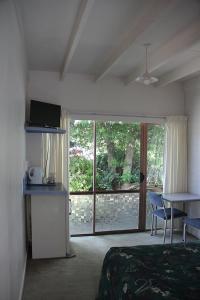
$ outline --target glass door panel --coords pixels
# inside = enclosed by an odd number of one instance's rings
[[[70,194],[71,204],[70,227],[70,234],[88,234],[93,233],[93,194],[91,195],[92,190],[93,192],[93,162],[94,158],[93,129],[93,121],[77,120],[71,120],[70,125],[70,138],[69,161],[69,170],[70,178],[69,176]]]
[[[127,124],[120,122],[110,122],[96,122],[96,161],[95,212],[95,228],[96,232],[103,231],[109,231],[133,229],[138,229],[139,207],[140,170],[140,124]]]
[[[92,234],[93,232],[93,195],[70,195],[71,203],[70,227],[70,234],[72,235],[87,234]]]
[[[112,194],[96,194],[96,215],[95,222],[96,220],[95,228],[96,232],[107,231],[114,231],[125,230],[138,229],[139,213],[139,193],[123,193]]]
[[[164,153],[164,148],[165,130],[164,126],[160,125],[152,124],[148,124],[147,137],[147,194],[149,190],[150,191],[153,191],[162,193],[163,189],[163,175]],[[149,203],[147,197],[146,206],[146,229],[150,229],[151,225],[151,207]],[[158,220],[158,226],[162,227],[163,226],[163,222]]]

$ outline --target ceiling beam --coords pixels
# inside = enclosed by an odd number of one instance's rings
[[[156,18],[158,17],[160,13],[170,5],[177,3],[177,1],[172,1],[170,0],[166,1],[154,0],[154,2],[150,1],[147,1],[143,14],[139,14],[135,21],[134,22],[134,28],[123,36],[120,43],[118,47],[111,52],[108,58],[103,65],[99,73],[94,80],[98,81],[107,75],[107,74],[110,70],[119,60],[122,56],[133,44],[138,37],[149,28],[152,23],[155,22]]]
[[[150,65],[149,71],[152,72],[157,70],[162,66],[164,65],[177,55],[182,52],[189,48],[200,40],[200,20],[199,18],[196,20],[182,31],[176,33],[173,37],[173,38],[163,45],[156,51],[152,54],[150,58],[150,62],[151,66]],[[145,69],[144,63],[140,65],[125,79],[125,84],[128,84],[134,81],[137,77],[143,73],[144,73],[144,67]]]
[[[87,22],[90,12],[95,1],[96,0],[81,0],[81,1],[77,15],[73,26],[66,52],[63,65],[60,74],[61,79],[63,79],[65,74],[66,74],[76,49],[79,43],[81,36],[81,34]]]
[[[196,58],[194,59],[193,59],[187,63],[179,67],[178,67],[172,71],[165,74],[166,75],[161,76],[159,82],[155,85],[158,86],[165,86],[178,80],[180,80],[186,78],[190,76],[193,76],[199,73],[200,71],[200,58]]]

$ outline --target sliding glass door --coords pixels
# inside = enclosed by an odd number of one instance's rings
[[[69,157],[70,165],[69,163],[70,177],[70,198],[71,202],[70,229],[70,234],[93,234],[93,199],[94,201],[93,192],[93,176],[94,154],[94,150],[93,129],[94,125],[93,121],[88,121],[72,120],[70,123],[70,142]]]
[[[153,169],[151,156],[153,151],[158,148],[153,147],[154,142],[153,137],[156,130],[151,129],[150,125],[137,123],[129,124],[121,122],[109,122],[72,120],[70,130],[70,193],[71,203],[70,232],[72,235],[91,234],[95,234],[115,232],[145,230],[146,219],[148,219],[149,213],[148,208],[146,211],[146,185],[153,176],[146,176],[149,171]],[[150,165],[147,164],[148,155],[150,159]],[[158,168],[158,159],[156,165]],[[151,132],[151,140],[149,138]]]
[[[96,171],[95,190],[95,231],[98,232],[127,230],[138,229],[139,215],[140,174],[140,123],[131,124],[127,124],[120,122],[96,122],[96,157],[95,166]]]
[[[160,125],[152,124],[148,124],[147,129],[147,184],[146,188],[147,192],[152,191],[162,193],[163,189],[163,177],[164,157],[164,146],[165,134],[165,130],[164,126]],[[147,200],[146,209],[146,229],[150,229],[151,225],[151,209],[150,205]],[[158,225],[163,226],[163,222],[159,221],[161,219],[158,219]]]

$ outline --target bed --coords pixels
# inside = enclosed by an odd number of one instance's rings
[[[114,247],[109,250],[104,259],[97,300],[133,300],[131,299],[158,300],[163,299],[170,300],[200,300],[200,243],[190,243],[185,246],[181,243],[172,245],[157,245],[126,247]]]

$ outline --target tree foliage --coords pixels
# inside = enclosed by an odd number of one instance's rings
[[[101,190],[132,189],[138,187],[139,183],[140,169],[140,128],[139,123],[127,124],[120,122],[112,122],[96,122],[96,189]],[[93,151],[94,121],[76,121],[71,121],[70,132],[70,191],[88,191],[93,189],[93,159],[94,155]],[[163,153],[164,127],[153,125],[149,125],[148,134],[148,182],[154,184],[162,184]]]

